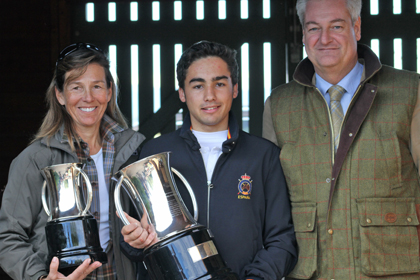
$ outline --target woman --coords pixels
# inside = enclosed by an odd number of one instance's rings
[[[123,279],[135,279],[135,266],[119,251],[119,241],[121,222],[116,216],[110,177],[121,168],[124,163],[137,160],[137,148],[144,139],[143,135],[129,129],[118,107],[116,99],[116,85],[110,72],[108,59],[100,49],[92,44],[79,43],[68,46],[59,55],[54,76],[46,94],[48,105],[48,111],[39,130],[31,144],[12,162],[0,212],[0,265],[13,279],[99,279]],[[47,216],[42,206],[41,191],[44,179],[40,170],[47,166],[74,162],[81,162],[85,164],[85,170],[93,186],[93,198],[90,212],[97,218],[101,244],[108,257],[108,263],[102,265],[97,262],[90,264],[87,260],[67,278],[57,272],[58,264],[57,258],[53,258],[47,273],[46,261],[48,252],[45,234]],[[102,165],[104,168],[95,168]]]

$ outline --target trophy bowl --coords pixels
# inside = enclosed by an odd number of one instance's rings
[[[98,227],[96,219],[88,211],[92,201],[92,188],[88,177],[82,169],[83,164],[79,163],[65,163],[46,167],[42,169],[46,179],[42,188],[42,203],[45,211],[49,217],[45,228],[48,247],[48,255],[47,262],[48,268],[53,256],[59,257],[59,271],[67,276],[70,273],[87,259],[90,258],[92,262],[97,261],[103,263],[107,263],[107,256],[100,244]],[[83,184],[80,176],[82,176],[86,184],[87,192],[87,203],[83,198]]]
[[[129,224],[121,206],[121,185],[125,189],[141,220],[147,220],[148,224],[155,229],[158,241],[144,249],[144,263],[151,279],[160,280],[189,279],[239,279],[237,275],[228,268],[222,258],[218,253],[213,236],[208,228],[197,223],[198,215],[197,205],[193,190],[181,173],[170,167],[170,152],[163,152],[142,159],[118,171],[114,177],[118,182],[116,186],[114,198],[117,211],[119,216],[125,225]],[[172,172],[176,174],[186,186],[193,202],[194,212],[194,218],[186,207],[178,191]]]

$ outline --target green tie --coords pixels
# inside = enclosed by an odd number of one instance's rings
[[[340,102],[343,95],[345,91],[345,89],[338,85],[332,85],[328,90],[330,97],[331,116],[333,125],[334,141],[335,152],[336,152],[339,144],[340,130],[344,115],[343,113],[343,109]]]

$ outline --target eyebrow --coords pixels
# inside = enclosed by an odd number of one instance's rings
[[[218,81],[224,79],[230,79],[227,76],[223,75],[224,76],[219,76],[212,78],[212,81]],[[204,82],[206,81],[202,78],[194,78],[190,80],[189,83],[190,84],[194,82]]]
[[[206,81],[202,78],[194,78],[190,80],[189,83],[190,84],[194,82],[204,82]]]
[[[344,22],[346,21],[343,19],[338,18],[333,20],[332,19],[329,23]],[[312,24],[319,25],[319,23],[314,21],[308,21],[310,22],[306,22],[305,25],[306,26]]]
[[[221,76],[218,76],[212,79],[212,81],[218,81],[224,79],[230,79],[226,76],[225,75]]]
[[[72,80],[74,81],[69,81],[68,84],[74,84],[72,83],[78,84],[82,83],[81,81],[77,80]],[[91,81],[91,83],[106,83],[106,81],[100,80],[93,80],[95,81]]]

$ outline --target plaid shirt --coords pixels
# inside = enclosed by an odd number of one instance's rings
[[[114,134],[125,130],[119,124],[106,115],[104,115],[102,120],[101,127],[102,146],[104,171],[106,186],[109,192],[110,181],[114,159],[115,148],[114,147]],[[76,145],[76,151],[79,161],[84,164],[84,170],[89,177],[92,188],[92,202],[90,210],[91,213],[99,223],[100,219],[100,203],[99,196],[98,173],[93,159],[89,156],[90,152],[88,144],[79,137],[81,147]],[[85,279],[102,279],[106,280],[117,279],[115,264],[113,257],[113,247],[112,240],[111,237],[107,247],[104,249],[108,256],[108,263],[103,265],[88,275]],[[62,143],[69,142],[68,136],[63,133]],[[110,234],[111,236],[112,228],[110,223]]]

